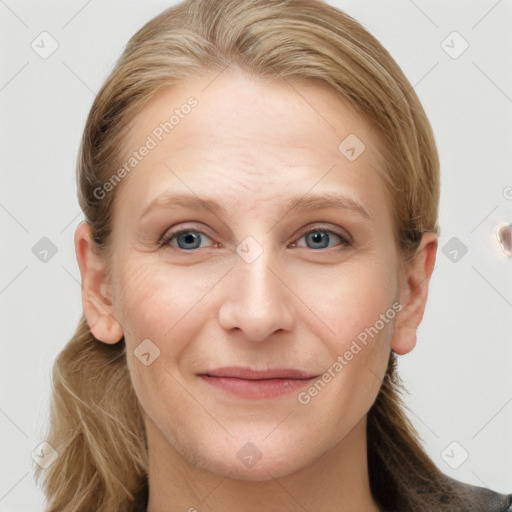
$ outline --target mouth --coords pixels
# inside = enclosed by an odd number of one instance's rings
[[[314,375],[301,370],[289,368],[283,369],[274,369],[256,370],[245,367],[226,367],[199,373],[198,376],[209,385],[226,393],[237,396],[244,399],[269,399],[290,393],[299,389],[311,383],[318,375]]]

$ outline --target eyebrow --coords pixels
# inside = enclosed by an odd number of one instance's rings
[[[280,211],[281,215],[288,213],[301,213],[321,209],[330,208],[334,208],[352,211],[367,219],[371,219],[371,216],[367,208],[360,202],[352,198],[337,194],[331,193],[324,193],[320,194],[314,194],[296,195],[289,197],[287,201],[283,204]],[[192,194],[176,193],[166,193],[157,197],[145,207],[139,219],[140,221],[155,208],[163,208],[186,207],[204,211],[209,211],[218,216],[227,215],[227,211],[221,202],[213,198],[207,197],[200,197]]]

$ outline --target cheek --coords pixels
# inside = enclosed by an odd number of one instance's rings
[[[389,261],[375,257],[354,260],[337,269],[331,269],[319,278],[318,274],[314,282],[305,283],[304,294],[310,289],[308,298],[311,308],[322,321],[313,320],[308,326],[322,341],[329,355],[323,378],[327,383],[324,389],[320,382],[315,389],[308,390],[301,398],[304,402],[316,401],[312,408],[326,408],[332,411],[333,426],[345,421],[356,422],[367,412],[377,395],[388,364],[391,337],[396,311],[392,307],[397,295],[397,277]],[[335,426],[332,435],[337,436]]]
[[[396,284],[388,266],[377,262],[370,265],[347,265],[343,270],[316,281],[315,293],[309,295],[310,304],[316,304],[315,312],[322,321],[311,321],[306,328],[320,339],[326,356],[323,374],[299,395],[298,399],[307,414],[313,418],[326,418],[322,424],[326,448],[339,441],[367,414],[379,391],[388,364],[391,336],[396,313],[392,306],[396,293]]]
[[[377,396],[387,367],[390,350],[390,341],[397,312],[393,307],[397,294],[396,275],[385,262],[376,259],[370,264],[348,264],[341,270],[329,273],[316,280],[316,285],[308,288],[315,291],[309,295],[311,307],[322,321],[314,320],[308,325],[308,329],[320,337],[329,355],[324,373],[320,378],[326,384],[318,383],[305,391],[300,398],[301,402],[320,414],[326,409],[332,412],[328,428],[332,429],[333,438],[339,438],[339,424],[349,429],[366,414]]]
[[[173,405],[184,404],[184,395],[178,365],[197,338],[203,322],[207,320],[207,312],[204,307],[206,295],[218,280],[210,273],[193,270],[189,267],[173,268],[145,256],[140,258],[134,258],[128,263],[119,267],[116,298],[115,313],[125,329],[125,337],[127,360],[134,388],[143,408],[149,416],[162,422],[173,416],[175,412]],[[187,406],[194,407],[193,401]],[[146,353],[150,354],[144,359]]]
[[[198,324],[195,310],[215,283],[214,275],[205,271],[191,270],[190,267],[175,268],[171,269],[168,265],[153,261],[149,258],[140,258],[122,267],[120,272],[118,300],[116,313],[121,322],[129,332],[128,336],[133,342],[147,338],[153,339],[158,343],[173,337],[179,344],[183,332],[193,332]]]
[[[183,361],[190,352],[194,353],[194,344],[199,338],[205,323],[211,321],[212,307],[208,308],[208,295],[220,279],[219,274],[209,269],[170,266],[146,255],[133,259],[119,267],[118,292],[115,313],[125,329],[125,339],[128,365],[132,376],[133,385],[145,410],[154,410],[156,397],[160,395],[166,396],[170,404],[183,399],[180,369]],[[150,356],[145,356],[146,362],[143,355],[149,352]]]
[[[329,347],[334,357],[346,351],[353,340],[359,338],[363,340],[369,329],[375,336],[375,328],[384,335],[388,335],[395,314],[392,305],[397,295],[397,277],[388,262],[376,259],[364,262],[355,260],[337,268],[332,268],[321,274],[317,273],[301,280],[301,289],[298,294],[315,315],[307,315],[310,319],[309,328],[317,332]]]

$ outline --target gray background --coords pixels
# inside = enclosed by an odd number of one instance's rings
[[[512,146],[511,142],[512,80],[510,57],[512,52],[511,1],[385,1],[380,0],[330,1],[365,25],[393,55],[414,86],[433,125],[442,163],[441,234],[437,264],[431,281],[430,298],[415,351],[400,358],[400,372],[411,395],[404,395],[411,419],[422,436],[428,453],[444,472],[460,480],[505,492],[512,492],[512,371],[511,321],[512,299],[511,259],[502,254],[493,233],[497,224],[512,221]],[[54,360],[73,332],[81,312],[80,283],[72,236],[82,217],[76,198],[75,163],[81,131],[95,94],[130,36],[145,22],[172,3],[167,1],[86,1],[46,2],[0,0],[1,65],[0,70],[0,136],[2,184],[0,191],[0,227],[1,231],[0,298],[2,338],[0,413],[0,511],[42,511],[43,496],[33,483],[31,453],[43,439],[50,389],[50,370]],[[59,44],[55,52],[44,60],[30,45],[45,30]],[[42,237],[50,239],[58,251],[44,262],[34,254]],[[459,56],[464,41],[451,33],[456,30],[470,46]]]

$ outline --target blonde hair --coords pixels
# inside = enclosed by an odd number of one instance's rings
[[[253,76],[294,80],[322,79],[371,123],[378,134],[385,152],[384,182],[393,208],[396,243],[405,262],[413,255],[424,231],[438,232],[439,162],[431,127],[414,90],[392,57],[357,21],[329,4],[316,0],[216,0],[188,0],[168,9],[144,25],[131,39],[93,103],[84,130],[77,167],[79,204],[93,231],[95,248],[110,270],[113,203],[120,186],[99,200],[93,192],[110,178],[121,163],[120,149],[128,124],[160,87],[209,72],[218,73],[230,64]],[[45,440],[58,451],[58,459],[46,470],[36,467],[36,479],[42,480],[48,503],[47,512],[124,511],[145,510],[148,493],[148,453],[140,406],[130,380],[123,339],[115,345],[107,345],[94,338],[83,314],[72,338],[58,356],[53,369],[53,389],[49,430]],[[396,354],[390,353],[388,368],[376,401],[368,412],[367,425],[369,475],[372,494],[382,510],[405,511],[453,511],[468,507],[449,477],[442,474],[422,448],[419,437],[405,413],[400,394],[404,388],[396,372]]]

